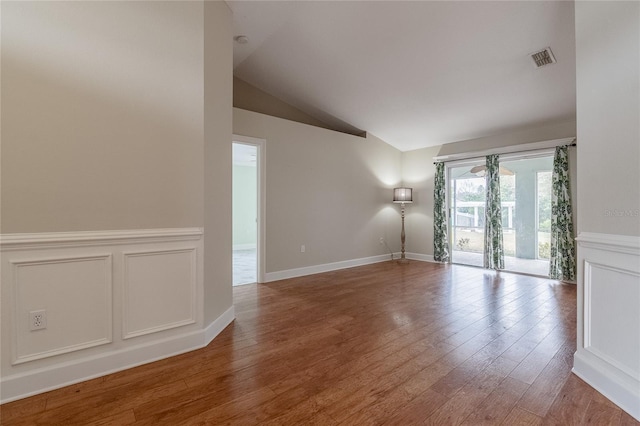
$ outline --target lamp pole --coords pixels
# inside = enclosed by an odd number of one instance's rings
[[[394,189],[393,203],[401,203],[401,218],[402,222],[401,239],[401,257],[398,261],[398,263],[403,264],[409,263],[409,260],[405,256],[405,228],[404,224],[405,218],[405,203],[413,203],[412,188],[403,187],[399,187]]]
[[[409,261],[405,256],[405,228],[404,224],[405,220],[405,203],[401,203],[401,220],[402,224],[401,235],[401,256],[398,262],[402,264],[409,263]]]

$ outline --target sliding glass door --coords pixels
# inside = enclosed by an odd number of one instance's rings
[[[505,270],[547,276],[549,268],[551,201],[551,173],[553,161],[552,155],[544,153],[533,156],[515,155],[504,155],[500,161],[500,187],[505,263]],[[483,267],[485,204],[486,193],[485,182],[485,158],[474,160],[448,166],[448,194],[451,259],[453,263]]]

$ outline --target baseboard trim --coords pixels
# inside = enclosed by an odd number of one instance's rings
[[[270,282],[310,275],[320,273],[360,266],[392,260],[390,254],[381,255],[368,257],[317,265],[273,272],[269,272],[265,274],[265,282]],[[396,258],[398,254],[394,254],[394,258]]]
[[[305,267],[266,273],[264,282],[270,282],[320,273],[327,272],[354,267],[400,259],[400,253],[388,254],[381,255],[349,260],[336,262]],[[428,255],[415,253],[405,253],[406,258],[412,260],[439,263],[434,261],[432,255]]]
[[[233,305],[204,329],[190,332],[158,340],[148,343],[108,352],[31,371],[2,378],[0,382],[0,404],[9,402],[53,390],[113,373],[157,361],[205,347],[228,325],[235,319]]]
[[[640,421],[640,389],[637,382],[622,372],[584,351],[578,350],[574,356],[574,365],[572,372],[613,402],[637,420]]]
[[[204,329],[204,343],[203,347],[209,345],[214,338],[218,335],[230,324],[235,320],[235,310],[234,306],[232,306]]]
[[[433,255],[429,255],[416,253],[406,253],[405,257],[411,260],[415,260],[427,262],[438,263],[442,263],[440,262],[435,262]]]

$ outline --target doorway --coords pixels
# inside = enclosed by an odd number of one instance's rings
[[[264,255],[262,248],[262,242],[263,218],[262,181],[264,146],[264,140],[238,136],[234,136],[232,147],[232,197],[233,281],[233,286],[262,282],[262,259]]]

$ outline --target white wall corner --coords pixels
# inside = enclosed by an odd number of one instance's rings
[[[636,419],[640,419],[640,237],[619,235],[590,233],[581,233],[578,238],[577,341],[577,349],[574,358],[573,372]]]
[[[592,354],[585,351],[578,350],[574,356],[574,365],[572,372],[613,402],[637,420],[640,421],[640,383],[617,369],[607,362]]]
[[[204,346],[209,345],[213,340],[216,337],[230,324],[235,320],[235,309],[233,305],[220,316],[215,320],[205,327],[204,332]]]

